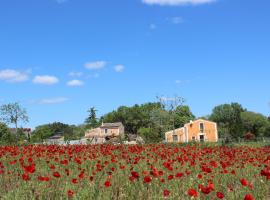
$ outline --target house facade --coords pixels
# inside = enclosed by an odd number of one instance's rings
[[[92,143],[104,143],[108,138],[115,137],[122,137],[124,136],[124,132],[125,130],[123,124],[120,122],[116,122],[118,123],[101,123],[103,124],[99,127],[94,129],[88,130],[85,133],[85,138],[86,138],[92,141]]]
[[[63,144],[64,142],[64,136],[60,135],[61,134],[57,134],[55,135],[54,135],[51,137],[47,139],[45,143],[48,144]]]
[[[194,121],[190,121],[190,123],[185,124],[184,127],[170,131],[166,132],[165,134],[165,138],[166,142],[170,143],[175,142],[175,143],[194,142],[216,142],[218,141],[218,137],[217,124],[214,122],[202,119],[199,119]]]

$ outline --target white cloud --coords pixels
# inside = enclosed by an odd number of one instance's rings
[[[42,99],[39,101],[38,100],[38,104],[57,104],[65,102],[69,100],[68,98],[64,97],[55,97],[57,98]]]
[[[84,74],[81,72],[70,72],[68,75],[72,77],[80,77]]]
[[[33,78],[33,83],[38,84],[51,85],[55,84],[59,82],[58,78],[54,76],[44,75],[42,76],[35,76],[34,80]]]
[[[18,82],[23,82],[28,80],[29,78],[29,73],[30,73],[29,71],[23,72],[11,69],[4,69],[6,70],[1,70],[0,73],[0,80],[3,80],[4,81],[13,83]]]
[[[184,19],[181,17],[173,17],[168,19],[172,22],[170,23],[176,24],[180,24],[184,22]]]
[[[76,86],[80,86],[84,85],[84,82],[83,81],[74,79],[75,80],[71,80],[67,82],[67,85],[70,86],[75,87]]]
[[[114,68],[115,71],[121,73],[119,72],[123,72],[125,68],[125,66],[123,65],[116,65]]]
[[[176,80],[175,83],[179,85],[187,84],[191,82],[190,80]]]
[[[104,68],[106,66],[107,62],[105,61],[96,61],[94,62],[89,62],[85,63],[85,67],[88,69],[94,70],[98,70]]]
[[[217,0],[142,0],[143,3],[151,5],[156,5],[167,6],[165,5],[171,6],[175,6],[192,5],[197,5],[209,3],[215,2]]]

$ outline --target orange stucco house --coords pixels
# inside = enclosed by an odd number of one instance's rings
[[[191,141],[196,142],[216,142],[218,141],[218,137],[217,124],[213,122],[207,120],[199,119],[194,121],[190,121],[190,123],[185,124],[184,127],[170,131],[169,131],[165,133],[165,138],[166,142],[170,143],[174,142],[178,143],[191,142]]]

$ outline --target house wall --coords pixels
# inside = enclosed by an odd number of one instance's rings
[[[195,137],[195,141],[199,142],[200,140],[200,135],[204,135],[204,138],[206,142],[217,142],[218,140],[217,126],[216,123],[210,121],[204,120],[197,120],[195,121],[187,124],[182,128],[176,129],[175,132],[171,131],[165,133],[165,140],[170,143],[174,142],[173,140],[173,136],[174,134],[178,136],[178,142],[190,142],[194,139],[192,138]],[[204,125],[204,130],[202,134],[200,131],[200,123],[203,123]]]
[[[217,132],[216,123],[204,120],[197,120],[192,123],[186,124],[185,127],[187,128],[188,132],[188,140],[191,141],[192,141],[192,137],[195,137],[196,139],[196,141],[200,141],[200,135],[204,135],[206,143],[207,142],[217,142],[218,138],[217,137]],[[203,133],[200,133],[200,123],[203,123],[204,125],[204,129]]]
[[[165,138],[167,142],[171,142],[170,143],[174,142],[173,139],[173,135],[177,135],[178,137],[178,142],[185,142],[185,135],[184,130],[182,127],[181,129],[177,129],[173,132],[174,131],[170,131],[166,133],[166,138]]]

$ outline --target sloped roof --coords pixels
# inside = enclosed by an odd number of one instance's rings
[[[120,122],[115,122],[117,123],[103,123],[101,127],[102,128],[117,128],[122,126],[124,125]]]

